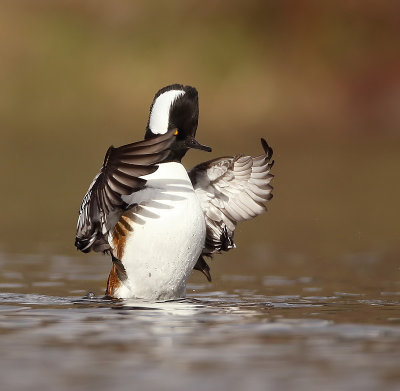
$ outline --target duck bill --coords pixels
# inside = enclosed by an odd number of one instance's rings
[[[185,141],[186,146],[189,148],[197,149],[209,152],[213,151],[212,150],[212,148],[201,144],[196,140],[192,137],[188,138]]]

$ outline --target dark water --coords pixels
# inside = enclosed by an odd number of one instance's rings
[[[188,298],[180,301],[160,303],[129,301],[108,301],[101,298],[108,263],[92,259],[83,264],[80,257],[4,254],[1,258],[2,274],[0,300],[0,343],[2,352],[0,360],[2,390],[124,390],[141,389],[244,390],[398,390],[400,386],[400,283],[394,279],[368,286],[355,284],[339,291],[333,290],[322,277],[254,274],[242,275],[225,273],[216,277],[213,284],[204,284],[200,275],[195,275],[188,289]],[[86,296],[86,287],[92,287],[98,296]]]

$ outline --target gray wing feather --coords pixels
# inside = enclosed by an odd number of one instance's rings
[[[199,164],[189,171],[189,175],[204,212],[207,229],[206,242],[203,251],[203,255],[210,255],[215,252],[226,251],[234,247],[233,234],[237,223],[254,217],[266,211],[265,203],[272,198],[272,187],[270,183],[273,177],[270,171],[274,163],[271,159],[273,154],[273,150],[264,139],[260,139],[265,153],[255,157],[238,155],[233,157],[224,157]]]

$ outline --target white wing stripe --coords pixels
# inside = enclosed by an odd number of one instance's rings
[[[242,200],[239,194],[239,197],[234,200],[234,201],[239,207],[243,212],[242,214],[244,217],[244,219],[248,219],[250,217],[255,217],[256,215],[252,209],[247,205],[246,201]]]
[[[238,211],[233,208],[233,204],[232,206],[230,205],[234,202],[229,202],[231,203],[227,203],[224,208],[228,214],[228,217],[231,216],[233,220],[238,221],[240,221],[242,218]]]
[[[239,199],[243,202],[241,203],[246,203],[246,205],[250,208],[252,212],[257,214],[262,213],[265,209],[265,207],[264,206],[259,204],[255,201],[246,193],[241,193],[239,197]]]
[[[249,179],[249,183],[255,184],[256,185],[260,187],[265,187],[265,180],[259,179],[257,179],[252,177]]]
[[[258,195],[248,188],[245,189],[246,192],[254,201],[259,202],[266,202],[267,200],[267,198]],[[267,193],[270,194],[270,193],[271,192]]]
[[[262,181],[264,185],[267,178],[267,174],[265,173],[252,173],[251,176],[252,179],[261,180],[262,180]]]

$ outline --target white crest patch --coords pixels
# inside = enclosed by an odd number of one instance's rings
[[[154,103],[150,114],[149,127],[153,134],[165,134],[168,130],[169,118],[169,114],[170,108],[174,101],[185,93],[185,91],[179,90],[169,90],[157,97]]]

